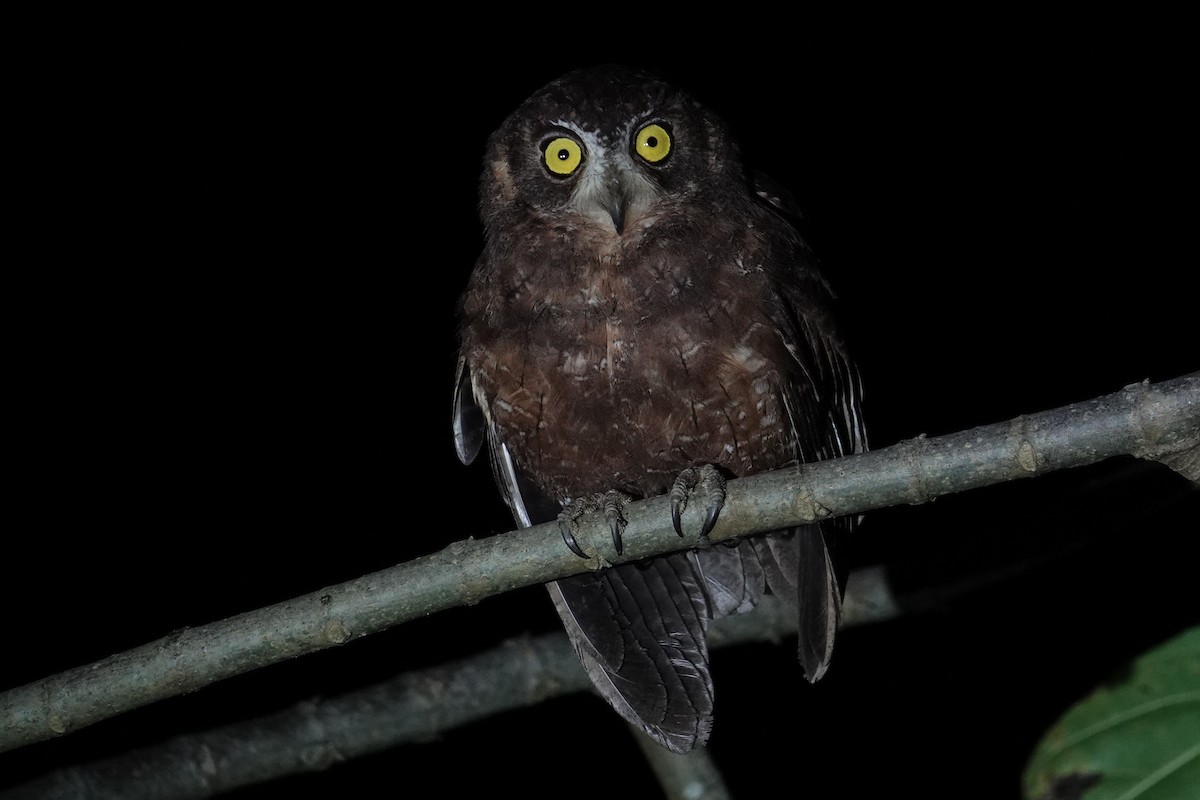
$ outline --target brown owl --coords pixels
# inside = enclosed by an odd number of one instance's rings
[[[537,91],[488,140],[480,199],[486,241],[462,300],[461,349],[454,403],[454,432],[459,457],[470,464],[487,439],[497,483],[520,526],[560,519],[567,545],[580,552],[570,531],[581,511],[604,508],[619,552],[625,501],[671,493],[675,528],[688,497],[707,505],[706,534],[722,509],[725,479],[866,450],[858,377],[835,326],[831,291],[789,218],[788,204],[745,168],[723,120],[689,96],[648,73],[608,65],[572,72]],[[554,603],[590,679],[618,712],[674,752],[686,752],[705,742],[711,729],[713,693],[705,635],[709,618],[750,610],[766,592],[796,599],[800,661],[809,681],[820,678],[830,662],[842,591],[829,548],[854,522],[842,519],[577,575],[547,585]]]

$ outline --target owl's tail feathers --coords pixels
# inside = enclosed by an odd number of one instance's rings
[[[798,606],[799,659],[809,681],[815,683],[823,676],[831,661],[841,608],[842,593],[836,571],[825,540],[825,533],[820,525],[810,525],[798,529],[795,534],[799,555],[797,592]]]
[[[810,525],[741,540],[733,545],[719,545],[692,552],[713,614],[717,617],[748,612],[756,606],[764,594],[771,593],[798,605],[799,658],[807,679],[813,683],[822,677],[830,663],[840,614],[842,589],[821,525]]]

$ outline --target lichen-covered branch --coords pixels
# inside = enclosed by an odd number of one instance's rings
[[[575,538],[593,558],[581,560],[563,546],[556,524],[550,523],[485,539],[461,541],[439,552],[364,577],[194,629],[186,629],[140,647],[0,694],[0,751],[60,735],[132,709],[266,665],[347,642],[416,618],[513,589],[666,552],[708,545],[692,534],[679,539],[671,525],[667,499],[655,498],[628,506],[624,556],[616,556],[605,521],[583,519]],[[726,507],[709,541],[715,541],[893,505],[922,503],[943,495],[1128,454],[1193,468],[1200,443],[1200,374],[1195,373],[1157,384],[1137,384],[1101,398],[937,438],[921,438],[864,454],[730,481]],[[684,531],[698,531],[703,509],[689,508],[684,517]]]

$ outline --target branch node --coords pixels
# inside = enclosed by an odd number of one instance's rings
[[[1163,418],[1169,418],[1160,406],[1162,391],[1160,387],[1152,386],[1148,379],[1140,383],[1131,384],[1123,388],[1123,396],[1130,405],[1130,420],[1135,433],[1135,439],[1131,454],[1137,457],[1162,463],[1191,481],[1200,484],[1200,423],[1184,426],[1163,425]],[[1184,377],[1193,388],[1200,388],[1200,379],[1195,374]],[[1195,418],[1197,405],[1193,401],[1187,404]]]
[[[928,449],[928,434],[922,433],[911,439],[902,443],[907,453],[906,461],[909,473],[909,484],[911,492],[907,502],[913,505],[923,504],[930,501],[934,495],[930,493],[926,485],[925,472],[922,461]]]

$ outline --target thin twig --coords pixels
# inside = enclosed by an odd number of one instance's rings
[[[639,730],[631,728],[631,733],[655,775],[663,792],[664,800],[731,800],[731,795],[707,748],[698,748],[686,754],[678,754],[668,750],[646,736]]]

